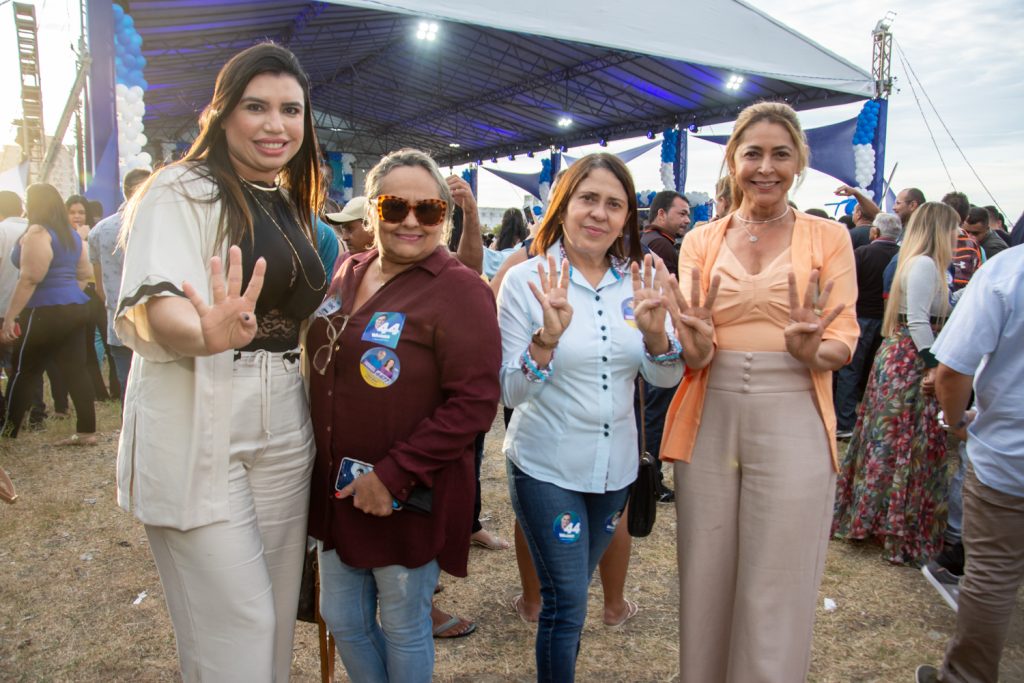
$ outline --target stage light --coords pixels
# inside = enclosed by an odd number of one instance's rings
[[[648,139],[653,140],[655,137],[655,133],[652,129],[648,129],[646,133],[647,140]]]
[[[482,165],[483,161],[482,159],[478,159],[476,163],[477,163],[478,166]]]
[[[497,156],[492,156],[491,161],[493,163],[497,163]]]
[[[602,148],[607,146],[607,140],[604,138],[600,138],[599,140],[599,144]]]
[[[510,153],[507,158],[508,158],[509,161],[514,161],[516,157],[515,158],[515,154]]]
[[[425,40],[431,42],[436,40],[438,29],[438,24],[434,22],[429,22],[424,21],[420,22],[416,36],[420,40]]]
[[[725,90],[738,91],[745,79],[741,76],[736,74],[732,74],[729,78],[725,85]]]
[[[447,145],[451,148],[455,148],[456,149],[461,147],[460,143],[454,142],[452,142]]]
[[[525,155],[529,158],[534,158],[534,152],[532,151],[528,151]]]
[[[568,151],[568,147],[564,144],[559,147],[560,152],[564,153]]]
[[[695,123],[697,122],[692,122],[687,125],[687,130],[692,133],[697,133],[700,129],[700,127]]]
[[[558,126],[563,128],[568,127],[572,125],[573,121],[570,117],[566,116],[567,117],[561,117],[558,121]]]

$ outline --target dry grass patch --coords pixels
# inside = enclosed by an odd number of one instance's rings
[[[49,445],[74,430],[70,419],[51,421],[44,432],[26,432],[17,441],[0,443],[0,463],[13,478],[22,500],[0,510],[0,681],[173,681],[178,679],[173,634],[142,525],[116,507],[114,484],[117,414],[114,404],[98,405],[99,426],[104,435],[97,447],[59,449]],[[811,680],[822,683],[909,681],[917,663],[939,663],[955,617],[917,571],[887,565],[876,548],[833,542],[820,596],[833,598],[839,607],[829,614],[819,604]],[[602,625],[600,582],[594,583],[578,668],[580,681],[641,683],[673,680],[677,673],[677,585],[675,565],[675,512],[671,506],[659,506],[659,521],[651,537],[635,541],[626,595],[639,603],[642,612],[622,630],[610,630]],[[477,619],[478,632],[467,638],[437,642],[436,680],[449,683],[533,681],[533,627],[523,624],[506,604],[519,587],[513,552],[471,549],[469,579],[444,578],[438,604],[442,609]],[[488,439],[483,478],[485,526],[511,539],[512,520],[500,447],[503,434],[500,418]],[[292,680],[319,680],[318,647],[314,626],[298,624]],[[1024,681],[1024,622],[1018,608],[1003,662],[1003,681]],[[339,680],[346,680],[339,661]]]

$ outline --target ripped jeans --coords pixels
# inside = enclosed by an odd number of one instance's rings
[[[355,683],[428,683],[433,679],[434,649],[431,615],[432,600],[440,570],[436,560],[414,569],[396,565],[367,569],[354,568],[342,562],[335,551],[323,551],[322,541],[317,543],[320,577],[320,609],[322,617],[335,638],[341,658],[350,679]]]

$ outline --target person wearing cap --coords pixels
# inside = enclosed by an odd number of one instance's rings
[[[352,254],[361,253],[370,249],[373,242],[373,234],[365,227],[366,207],[366,197],[361,196],[351,199],[338,213],[329,213],[324,216],[330,222],[339,236],[347,253],[342,255],[342,260]]]

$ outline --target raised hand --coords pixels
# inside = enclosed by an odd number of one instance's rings
[[[633,294],[633,312],[636,325],[646,338],[658,342],[667,342],[665,326],[666,298],[662,291],[665,287],[665,278],[655,275],[666,271],[660,258],[655,257],[656,262],[649,253],[644,258],[643,272],[641,274],[639,264],[634,262],[631,267]]]
[[[801,303],[798,296],[796,278],[792,271],[788,277],[790,316],[790,323],[784,330],[786,349],[795,358],[812,368],[817,366],[816,359],[824,331],[844,309],[845,304],[841,303],[826,314],[825,308],[832,289],[831,279],[818,292],[819,271],[815,270],[811,274]]]
[[[556,272],[554,259],[551,255],[547,256],[549,269],[545,271],[543,263],[539,261],[537,267],[540,283],[540,288],[532,282],[527,283],[533,294],[542,307],[543,315],[543,335],[545,343],[555,344],[570,324],[573,314],[573,310],[568,301],[569,265],[567,258],[562,260],[560,272]]]
[[[673,276],[668,277],[671,284],[668,290],[671,294],[669,309],[684,355],[687,366],[698,369],[707,365],[714,347],[714,326],[712,316],[712,311],[719,289],[720,277],[716,275],[712,280],[707,295],[702,304],[701,299],[701,271],[695,267],[691,269],[690,285],[691,293],[688,301],[682,292],[682,288]]]
[[[256,335],[257,325],[254,309],[263,285],[266,263],[262,257],[256,261],[250,281],[244,293],[241,293],[242,272],[241,251],[237,245],[229,248],[229,259],[226,286],[220,257],[214,256],[210,261],[213,302],[209,306],[189,282],[183,282],[183,291],[193,305],[199,317],[206,351],[210,355],[248,345]]]

